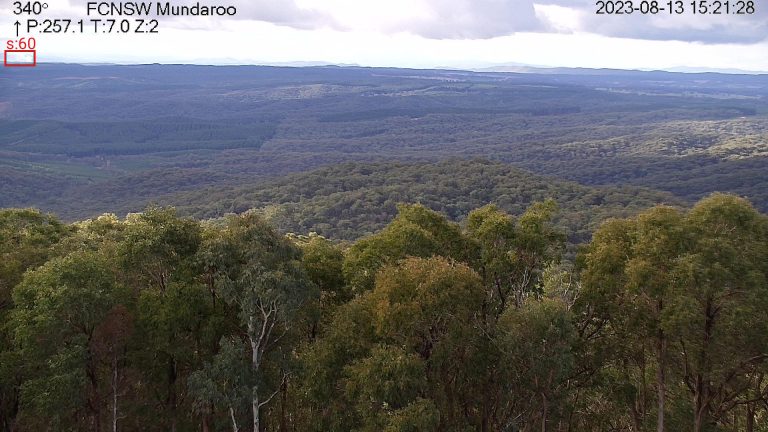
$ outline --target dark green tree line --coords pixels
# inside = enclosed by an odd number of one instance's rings
[[[558,209],[553,201],[537,202],[520,215],[510,215],[491,205],[474,210],[460,225],[420,205],[400,205],[398,216],[384,229],[351,245],[338,244],[316,235],[281,235],[253,211],[215,221],[200,222],[179,217],[173,209],[151,208],[122,220],[108,215],[69,226],[33,210],[0,210],[0,410],[3,431],[72,430],[107,431],[540,431],[761,431],[768,415],[768,218],[741,198],[715,194],[686,211],[668,207],[653,207],[632,218],[607,221],[571,263],[563,258],[566,237],[555,222]]]

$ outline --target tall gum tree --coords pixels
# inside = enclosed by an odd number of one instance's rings
[[[9,321],[14,305],[12,298],[12,290],[21,280],[25,271],[38,267],[57,253],[56,246],[61,240],[71,235],[72,229],[58,221],[55,217],[30,209],[9,209],[0,211],[0,431],[7,432],[13,430],[19,406],[19,386],[23,378],[19,372],[24,361],[13,348],[12,327],[6,325]]]
[[[148,207],[144,212],[129,215],[122,224],[122,230],[116,250],[125,283],[131,287],[138,301],[137,324],[139,335],[145,339],[141,356],[142,365],[149,375],[148,382],[158,390],[154,392],[164,410],[162,422],[168,423],[170,431],[177,430],[179,421],[183,421],[180,406],[185,405],[183,384],[194,362],[195,342],[195,330],[208,314],[200,298],[192,269],[193,260],[202,240],[202,230],[199,222],[179,217],[173,208]]]
[[[768,303],[768,217],[757,212],[746,200],[728,195],[716,194],[699,202],[686,216],[685,227],[692,239],[685,252],[679,256],[674,270],[674,293],[664,324],[681,355],[681,372],[692,401],[693,431],[698,432],[725,421],[727,414],[750,400],[742,397],[749,389],[749,375],[768,360],[768,324],[765,319]]]
[[[397,217],[381,231],[354,244],[347,253],[343,266],[345,277],[354,293],[360,294],[372,289],[378,271],[387,264],[393,264],[402,259],[409,257],[418,257],[427,258],[435,255],[448,257],[460,261],[466,261],[469,249],[458,225],[447,220],[441,215],[421,205],[399,205]]]
[[[112,263],[96,252],[82,251],[54,259],[27,275],[14,291],[14,301],[18,307],[14,310],[15,339],[27,362],[27,368],[33,368],[34,373],[21,387],[21,407],[27,414],[32,428],[75,429],[98,431],[103,430],[110,384],[111,373],[104,374],[103,365],[112,365],[120,342],[104,334],[125,293],[117,285]]]
[[[656,430],[665,431],[669,376],[682,377],[674,384],[690,392],[693,431],[698,432],[722,423],[729,413],[752,400],[743,396],[749,389],[749,374],[765,362],[768,351],[768,334],[764,314],[768,309],[766,219],[741,198],[717,194],[701,201],[686,215],[668,207],[657,207],[644,212],[635,219],[609,221],[598,230],[583,257],[581,311],[587,311],[604,323],[601,329],[605,340],[614,339],[616,351],[605,359],[612,368],[629,370],[626,379],[633,387],[633,400],[629,403],[633,430],[645,430],[646,419],[645,400],[655,399]],[[655,398],[646,389],[646,380],[651,370],[655,371]],[[647,350],[656,353],[651,359],[647,355]]]
[[[265,371],[269,353],[280,344],[292,325],[294,316],[304,302],[318,297],[317,289],[307,277],[302,266],[300,249],[268,225],[252,212],[239,216],[230,217],[225,228],[218,235],[211,238],[203,247],[204,265],[214,273],[215,287],[221,298],[236,310],[237,316],[243,330],[243,341],[249,351],[250,381],[250,400],[253,432],[261,431],[261,410],[279,391],[280,383],[267,383]],[[268,391],[270,385],[278,390]]]
[[[554,201],[549,200],[544,202],[534,203],[517,219],[507,214],[494,205],[485,206],[470,213],[467,219],[466,234],[473,249],[472,258],[473,264],[483,278],[488,291],[487,310],[496,318],[510,305],[520,307],[528,296],[537,295],[543,272],[548,265],[559,260],[565,240],[564,234],[551,223],[557,208]]]

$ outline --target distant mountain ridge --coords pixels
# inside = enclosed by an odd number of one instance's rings
[[[323,66],[315,67],[253,66],[44,64],[29,70],[4,70],[0,80],[0,185],[0,206],[35,206],[74,218],[88,217],[105,210],[135,210],[140,204],[208,188],[230,190],[342,163],[402,162],[415,163],[483,159],[592,187],[639,186],[673,193],[678,199],[689,203],[717,190],[747,196],[762,210],[768,209],[768,81],[761,75],[697,74],[609,70],[554,73],[525,73]]]

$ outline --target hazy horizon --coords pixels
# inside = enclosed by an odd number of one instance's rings
[[[137,63],[276,64],[301,62],[357,65],[375,67],[474,69],[510,65],[528,65],[536,67],[599,68],[650,70],[733,70],[755,72],[768,71],[768,9],[759,7],[750,15],[659,14],[655,15],[597,15],[594,2],[583,0],[511,0],[507,1],[431,0],[399,0],[358,2],[350,0],[292,0],[283,2],[232,0],[225,4],[238,8],[236,15],[223,17],[186,17],[150,16],[159,20],[158,34],[104,34],[91,31],[62,34],[36,34],[38,62],[97,63]],[[38,18],[102,19],[111,18],[94,13],[87,15],[86,0],[50,0],[48,9]],[[11,28],[18,17],[11,12],[11,1],[0,5],[0,27]],[[174,5],[194,4],[192,0],[177,0]]]
[[[305,68],[322,67],[387,69],[450,71],[454,70],[459,71],[486,73],[546,73],[552,71],[578,73],[580,71],[594,71],[661,72],[690,74],[711,73],[717,74],[750,75],[768,75],[768,70],[749,70],[739,69],[677,66],[664,68],[629,68],[548,66],[516,63],[469,66],[440,66],[412,67],[388,65],[372,65],[315,61],[261,62],[255,62],[249,63],[223,60],[219,61],[207,60],[192,60],[183,62],[74,62],[61,59],[54,59],[44,62],[38,62],[38,65],[61,65],[110,66],[171,65],[225,67],[229,66],[236,67],[240,66]]]

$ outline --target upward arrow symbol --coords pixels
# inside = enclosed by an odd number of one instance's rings
[[[15,22],[16,30],[16,35],[18,38],[19,34],[19,29],[21,24],[18,20]]]

